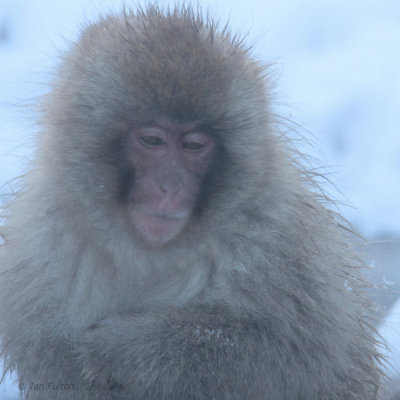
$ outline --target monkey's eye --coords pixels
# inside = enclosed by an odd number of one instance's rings
[[[156,136],[141,136],[140,139],[142,142],[144,144],[148,146],[158,146],[166,144],[162,139]]]
[[[194,151],[199,150],[205,147],[205,144],[197,142],[191,141],[187,141],[183,143],[182,147],[185,149]]]

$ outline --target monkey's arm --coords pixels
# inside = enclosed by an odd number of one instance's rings
[[[246,321],[223,309],[197,307],[162,313],[132,316],[114,316],[105,319],[86,333],[79,347],[80,359],[84,366],[84,373],[94,381],[105,385],[112,382],[126,391],[128,399],[134,393],[136,399],[170,399],[174,398],[195,399],[242,399],[246,398],[259,399],[264,398],[266,388],[272,381],[276,386],[280,379],[278,369],[266,359],[266,336],[255,322]],[[278,351],[278,347],[271,347],[270,352]],[[266,374],[265,365],[271,370]]]

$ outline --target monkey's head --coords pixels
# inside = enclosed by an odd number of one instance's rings
[[[206,131],[191,124],[164,123],[160,121],[155,121],[148,126],[144,125],[134,127],[129,130],[127,138],[127,158],[134,172],[134,181],[126,182],[130,190],[126,191],[126,187],[122,187],[124,194],[123,199],[127,204],[128,217],[137,233],[148,243],[156,245],[166,243],[175,237],[182,231],[193,215],[202,184],[216,154],[216,146],[215,139]]]
[[[268,130],[269,121],[263,68],[251,59],[242,44],[225,30],[219,31],[210,18],[202,16],[185,7],[164,13],[154,6],[138,13],[126,12],[123,17],[110,17],[87,28],[79,41],[66,55],[45,108],[45,150],[56,169],[63,168],[64,186],[70,193],[78,193],[79,201],[88,203],[87,213],[101,219],[101,213],[108,213],[125,220],[133,233],[152,247],[164,246],[180,236],[183,231],[209,217],[215,218],[216,210],[231,210],[246,197],[251,197],[268,179],[268,168],[259,168],[263,159],[274,163],[276,145]],[[89,196],[81,196],[85,190]]]

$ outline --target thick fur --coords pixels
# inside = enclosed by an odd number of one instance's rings
[[[388,381],[386,385],[382,387],[381,394],[379,398],[381,400],[400,400],[400,375],[396,375],[395,377]]]
[[[269,111],[269,84],[264,67],[252,59],[242,43],[201,13],[184,7],[167,12],[151,7],[106,18],[84,30],[80,39],[65,55],[44,106],[37,156],[21,190],[7,209],[7,218],[2,230],[5,242],[1,248],[0,301],[0,332],[5,370],[16,370],[23,393],[28,399],[239,400],[317,399],[322,400],[375,400],[380,375],[373,331],[369,327],[358,261],[352,254],[352,236],[316,193],[307,172],[298,166],[288,142],[276,132],[274,120]],[[214,134],[221,147],[220,159],[211,180],[203,189],[206,201],[184,234],[162,249],[149,248],[134,235],[125,217],[125,205],[121,198],[124,137],[130,126],[162,118],[177,122],[195,122]]]

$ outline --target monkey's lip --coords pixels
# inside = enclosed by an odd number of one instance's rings
[[[131,211],[131,216],[135,227],[140,236],[147,242],[154,245],[161,245],[166,243],[180,233],[185,225],[188,218],[188,213],[184,212],[167,212],[163,211],[151,212],[141,209],[136,209]]]
[[[160,211],[156,212],[148,211],[144,209],[140,209],[136,211],[136,212],[144,215],[151,218],[157,218],[170,220],[174,220],[185,219],[189,216],[187,212],[181,212],[173,211],[175,212]]]

